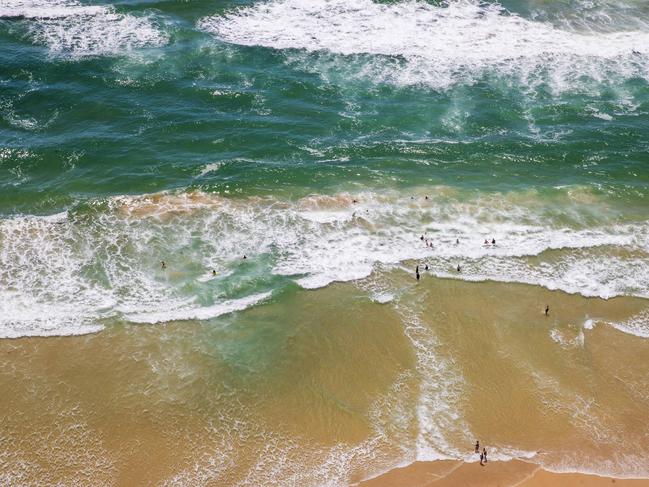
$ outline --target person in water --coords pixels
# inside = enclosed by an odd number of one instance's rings
[[[428,271],[429,269],[429,267],[427,263],[425,266],[425,270]]]
[[[488,245],[489,243],[488,239],[485,239],[484,241],[484,245]]]
[[[166,269],[166,265],[165,261],[161,261],[161,267],[162,269]]]
[[[483,448],[482,454],[484,459],[484,463],[486,464],[487,462],[487,453],[486,448]]]
[[[456,269],[458,273],[461,272],[461,267],[458,263],[457,268],[458,269]]]
[[[418,280],[420,279],[419,266],[418,264],[416,267],[415,275],[416,273],[416,279]]]
[[[546,305],[545,310],[545,315],[548,316],[549,314],[549,305]]]
[[[212,276],[215,277],[217,274],[215,270],[213,268],[212,272]]]
[[[480,449],[479,440],[477,440],[475,446],[475,453],[479,453]]]
[[[492,245],[494,245],[496,244],[495,238],[492,238],[492,243],[491,241]]]
[[[484,466],[484,455],[481,451],[480,456],[480,465],[483,466]]]
[[[245,255],[243,255],[243,259],[247,259],[247,256]]]

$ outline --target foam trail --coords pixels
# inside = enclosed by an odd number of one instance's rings
[[[649,338],[649,309],[645,309],[645,310],[622,322],[608,322],[608,324],[625,333],[644,338]]]
[[[344,0],[273,0],[241,8],[223,16],[205,17],[197,25],[226,42],[243,45],[357,56],[370,55],[392,58],[362,62],[358,72],[359,76],[407,85],[424,83],[441,89],[459,82],[470,82],[490,72],[517,77],[526,82],[554,81],[556,89],[579,81],[580,76],[596,80],[617,75],[627,78],[638,76],[648,79],[649,53],[649,30],[645,23],[642,30],[606,32],[562,30],[547,22],[532,21],[507,11],[499,5],[469,0],[451,1],[439,6],[420,1],[408,1],[388,4],[364,0],[351,3]],[[338,69],[350,70],[346,67],[335,64]]]
[[[27,29],[31,38],[35,43],[47,45],[52,54],[68,56],[74,58],[102,55],[117,55],[140,48],[161,46],[167,43],[168,36],[150,15],[119,14],[112,6],[83,5],[73,0],[56,0],[52,2],[40,0],[6,0],[0,7],[0,18],[28,19]]]
[[[234,300],[228,300],[209,306],[198,308],[186,308],[128,315],[125,317],[130,321],[136,323],[148,323],[153,324],[163,322],[186,320],[205,320],[234,312],[243,310],[251,306],[259,303],[267,299],[271,296],[272,292],[266,292],[243,298]]]

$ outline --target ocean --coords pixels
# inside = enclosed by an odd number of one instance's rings
[[[9,419],[0,433],[4,483],[248,485],[347,485],[418,460],[475,460],[471,454],[476,436],[491,444],[493,459],[522,458],[552,470],[647,478],[645,430],[649,390],[649,168],[649,4],[639,0],[380,1],[376,0],[158,1],[0,0],[0,348],[3,352],[0,382],[10,393],[1,401]]]

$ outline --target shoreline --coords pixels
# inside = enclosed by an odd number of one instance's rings
[[[417,461],[406,466],[393,468],[375,477],[351,484],[358,487],[424,487],[429,486],[440,487],[444,486],[489,487],[569,487],[577,486],[598,487],[613,485],[624,487],[649,487],[649,479],[639,478],[622,478],[580,473],[559,473],[550,471],[537,464],[518,459],[504,461],[490,461],[484,467],[477,462],[468,463],[458,460]]]

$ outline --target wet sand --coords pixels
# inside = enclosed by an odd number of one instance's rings
[[[428,486],[441,487],[556,487],[604,487],[613,485],[620,487],[649,487],[649,479],[624,479],[572,473],[557,473],[549,472],[534,464],[515,460],[507,462],[490,462],[483,467],[478,463],[466,463],[453,461],[417,462],[409,466],[395,469],[375,478],[360,483],[358,487],[424,487]]]
[[[649,380],[649,342],[604,324],[627,319],[647,308],[642,299],[590,299],[531,286],[436,279],[425,273],[420,282],[398,270],[375,274],[364,282],[338,284],[313,291],[296,289],[246,311],[203,322],[187,321],[150,326],[108,322],[101,333],[69,337],[0,340],[0,407],[4,415],[0,430],[0,484],[17,485],[286,485],[353,484],[442,450],[463,458],[476,438],[487,446],[491,460],[487,467],[461,462],[419,462],[368,481],[363,485],[462,485],[600,485],[604,478],[545,473],[533,463],[496,461],[544,452],[531,460],[545,466],[568,464],[587,471],[600,466],[629,475],[644,468]],[[385,305],[372,301],[373,293],[387,291],[395,297]],[[649,485],[646,481],[615,481],[620,485]],[[549,318],[542,314],[546,302],[552,307]],[[592,329],[582,326],[589,317],[596,322]]]

